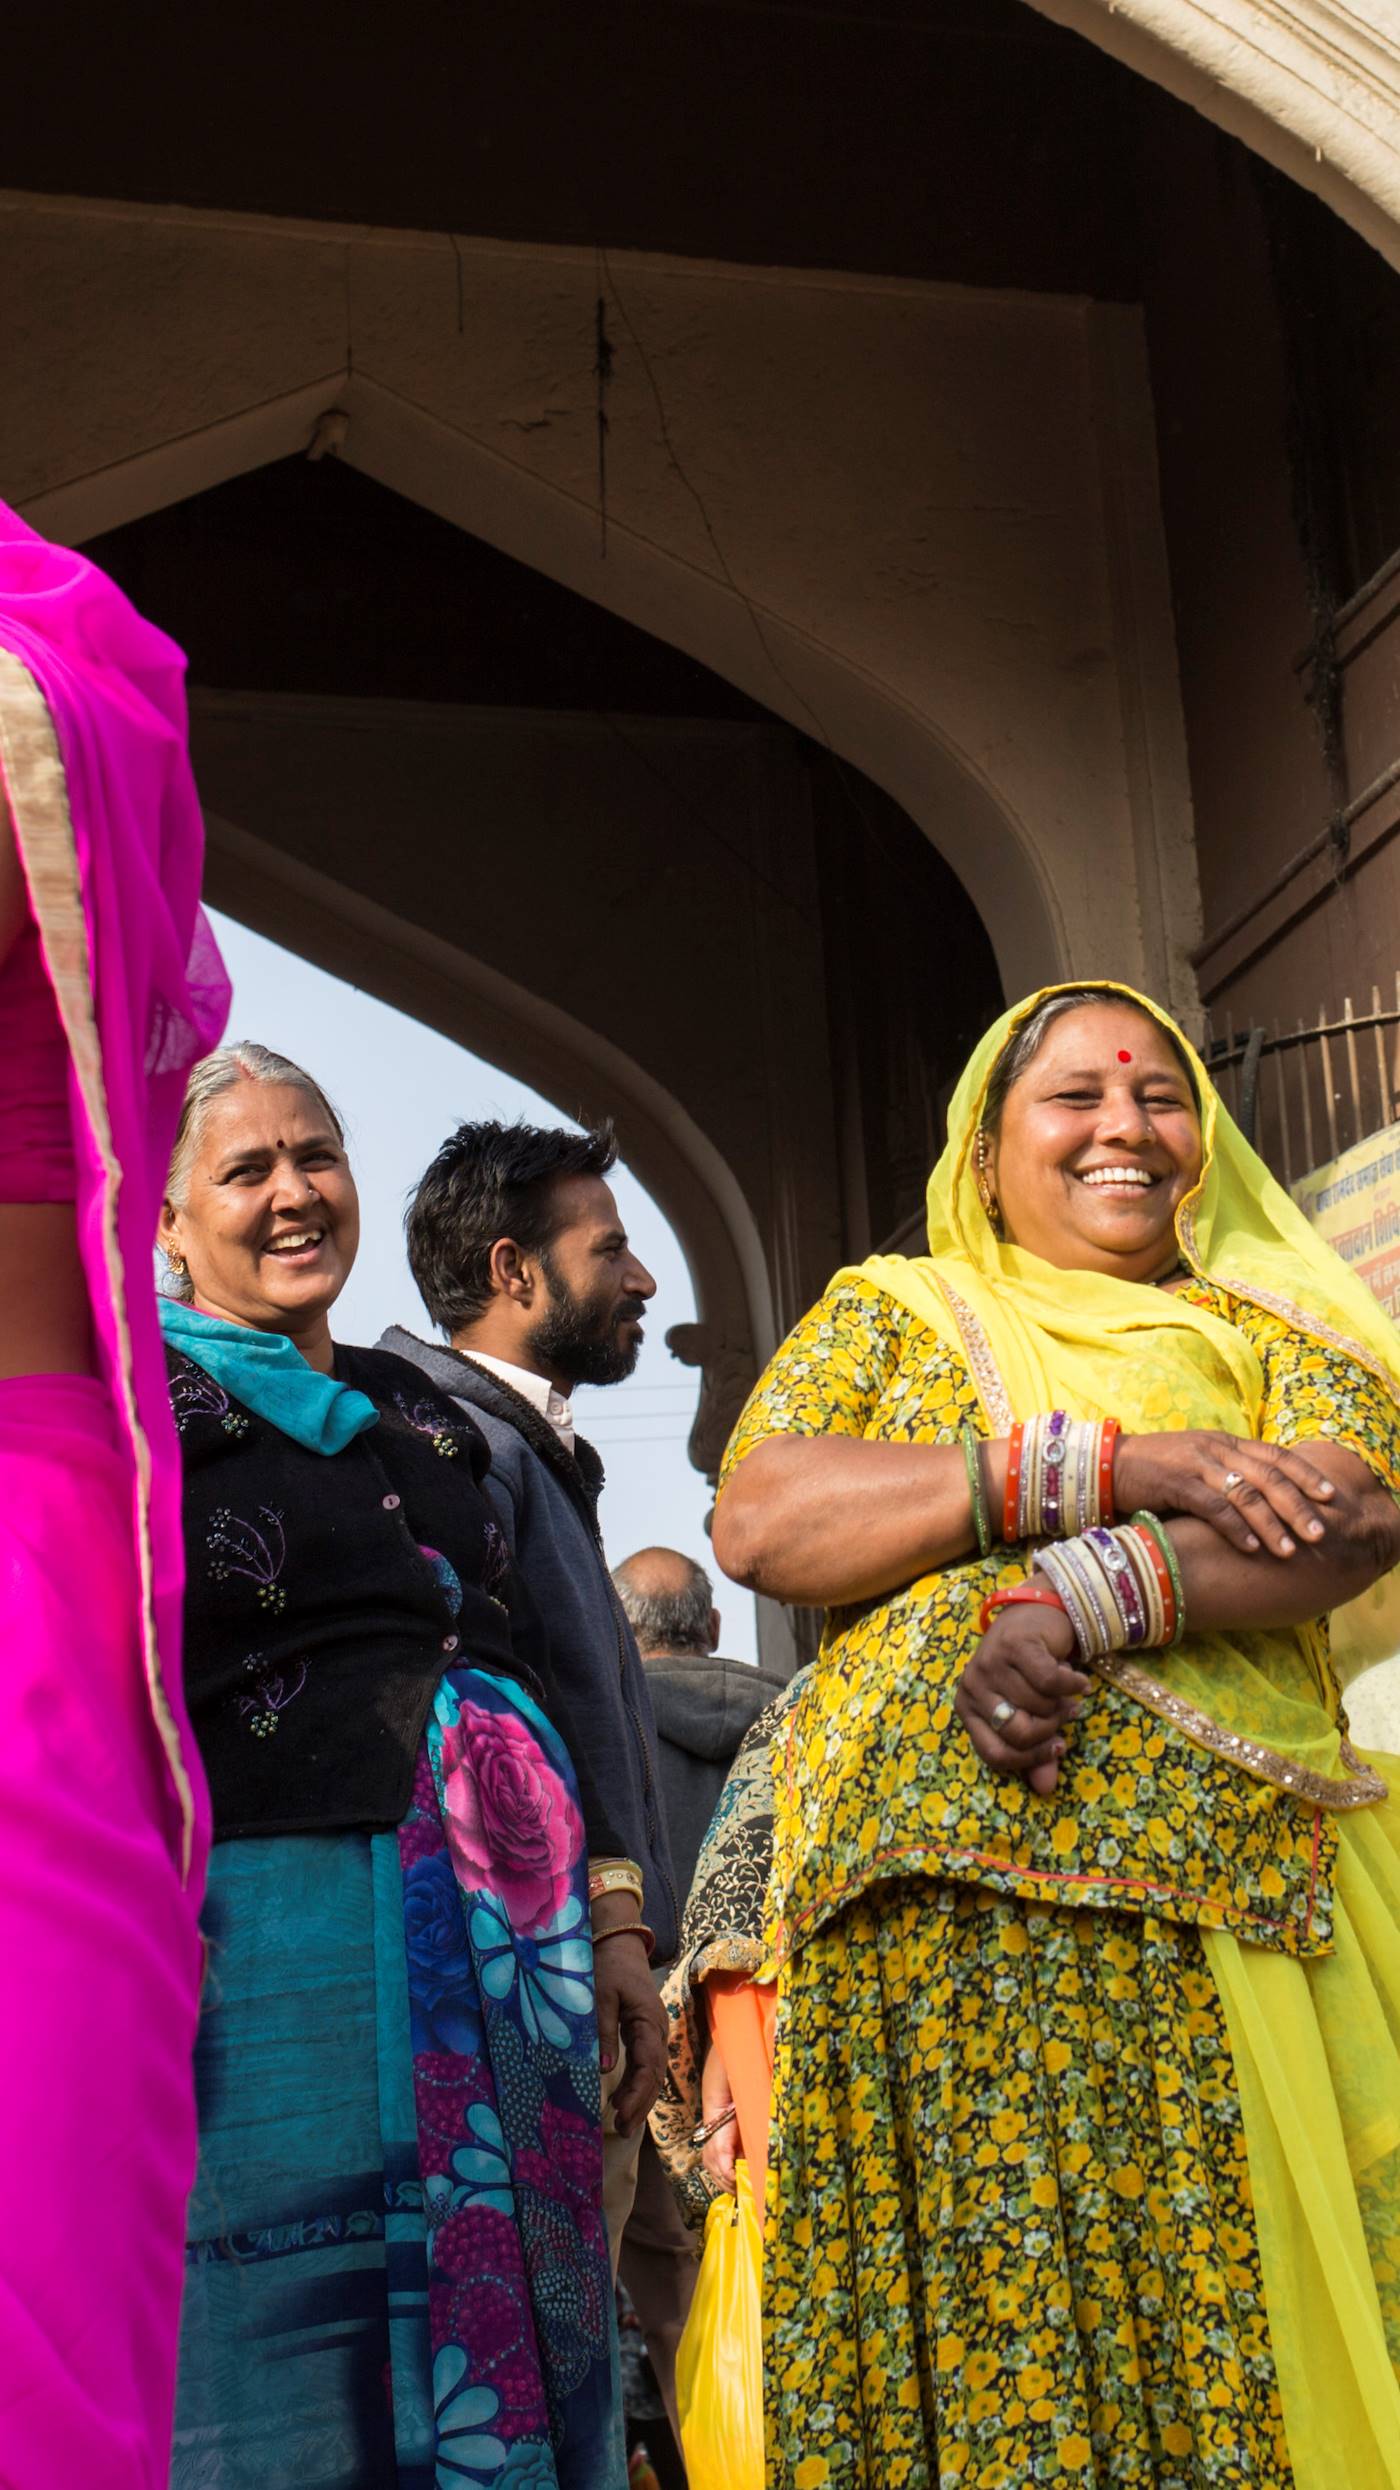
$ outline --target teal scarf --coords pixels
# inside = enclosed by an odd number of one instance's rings
[[[287,1334],[266,1332],[207,1316],[176,1300],[161,1296],[158,1310],[163,1334],[250,1409],[309,1450],[329,1456],[342,1451],[356,1435],[377,1423],[379,1413],[367,1395],[310,1366]]]

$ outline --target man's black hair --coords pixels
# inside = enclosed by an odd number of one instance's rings
[[[498,1240],[511,1237],[523,1253],[545,1257],[562,1224],[556,1188],[562,1178],[607,1176],[618,1154],[610,1119],[581,1132],[488,1121],[461,1124],[439,1150],[420,1181],[405,1218],[408,1261],[431,1320],[450,1336],[482,1314],[492,1299],[490,1256]]]

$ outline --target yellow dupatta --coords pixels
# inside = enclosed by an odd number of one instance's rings
[[[1053,985],[1015,1005],[987,1031],[960,1079],[948,1112],[949,1141],[928,1185],[928,1257],[877,1256],[840,1277],[864,1279],[905,1306],[970,1368],[992,1433],[1005,1434],[1013,1420],[1058,1406],[1079,1417],[1117,1417],[1128,1433],[1204,1427],[1257,1436],[1263,1392],[1261,1364],[1242,1332],[1178,1295],[1089,1271],[1062,1270],[994,1237],[976,1192],[975,1141],[993,1068],[1027,1017],[1065,987]],[[1201,1108],[1203,1162],[1200,1180],[1176,1213],[1180,1252],[1192,1272],[1354,1359],[1400,1403],[1400,1335],[1362,1284],[1316,1234],[1235,1126],[1195,1050],[1158,1005],[1123,984],[1090,980],[1089,987],[1141,1009],[1172,1034],[1191,1064]],[[1337,1721],[1325,1648],[1315,1627],[1268,1633],[1191,1635],[1150,1670],[1121,1653],[1100,1664],[1102,1674],[1213,1753],[1318,1805],[1351,1809],[1386,1796],[1385,1781],[1351,1749]],[[1400,1646],[1400,1577],[1393,1575],[1333,1619],[1333,1652],[1343,1677]]]

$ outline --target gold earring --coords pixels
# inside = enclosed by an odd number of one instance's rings
[[[988,1144],[986,1132],[979,1129],[976,1140],[976,1183],[980,1203],[994,1233],[1000,1233],[1001,1217],[999,1205],[993,1193],[987,1170]]]
[[[172,1274],[179,1279],[186,1275],[186,1264],[184,1258],[174,1252],[167,1251],[166,1256],[167,1265]]]

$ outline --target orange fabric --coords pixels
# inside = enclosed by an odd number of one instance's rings
[[[706,1977],[702,1987],[710,2028],[727,2069],[739,2133],[739,2152],[749,2163],[754,2204],[762,2228],[773,2080],[776,1982],[756,1983],[748,1973],[715,1971]]]

